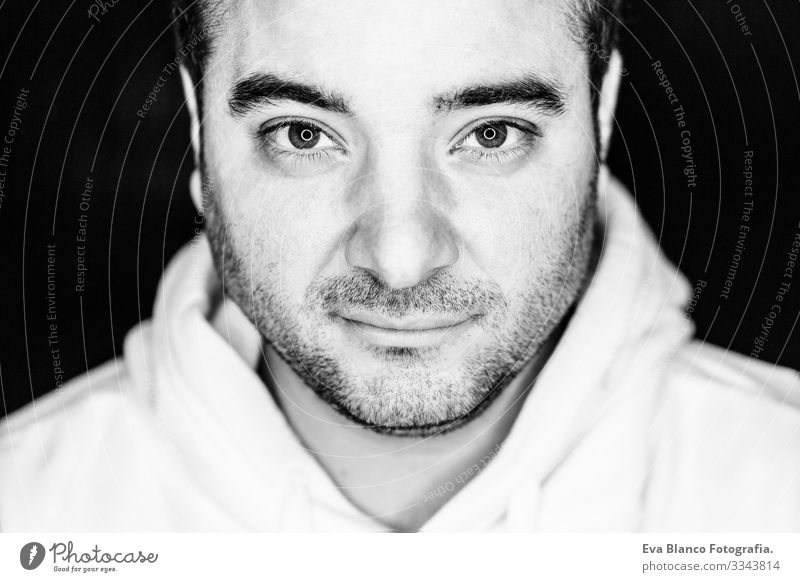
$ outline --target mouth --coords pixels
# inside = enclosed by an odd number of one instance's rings
[[[335,319],[344,327],[347,332],[372,345],[387,347],[402,347],[409,348],[431,346],[447,341],[464,332],[474,324],[481,315],[432,315],[425,317],[403,318],[390,318],[379,314],[367,312],[348,312],[336,314]]]

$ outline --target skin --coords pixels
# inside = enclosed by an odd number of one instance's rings
[[[505,439],[536,376],[554,346],[591,270],[597,167],[608,142],[619,67],[617,55],[604,84],[598,119],[592,110],[586,56],[570,34],[562,2],[521,0],[489,3],[472,0],[384,3],[349,0],[337,2],[240,2],[228,12],[204,81],[202,136],[191,83],[184,74],[197,158],[214,193],[205,203],[208,236],[225,293],[236,301],[264,337],[263,379],[303,443],[349,500],[370,516],[398,530],[417,530],[450,498],[429,493],[491,453]],[[499,103],[465,108],[431,107],[436,96],[454,94],[466,87],[517,80],[531,74],[559,88],[565,106],[558,114],[522,103]],[[234,114],[229,101],[237,81],[257,72],[316,86],[348,103],[346,114],[283,98]]]

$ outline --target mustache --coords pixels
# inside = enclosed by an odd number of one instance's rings
[[[392,288],[367,271],[358,270],[341,276],[329,276],[313,282],[306,293],[305,304],[319,306],[327,313],[345,310],[360,310],[376,312],[393,317],[401,317],[414,314],[466,313],[472,315],[488,313],[507,309],[507,303],[504,295],[497,284],[476,278],[460,280],[449,273],[441,272],[412,287],[398,289]]]

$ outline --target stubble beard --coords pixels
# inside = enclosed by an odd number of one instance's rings
[[[425,437],[452,431],[481,415],[555,336],[586,287],[595,258],[596,172],[583,208],[552,267],[535,274],[516,300],[508,301],[494,285],[476,281],[466,282],[443,276],[409,289],[391,290],[364,272],[313,282],[299,308],[279,293],[277,267],[273,264],[268,270],[275,274],[258,281],[250,281],[254,258],[246,259],[232,239],[213,196],[206,211],[206,230],[218,275],[223,283],[223,292],[235,302],[259,332],[262,337],[315,394],[345,418],[376,433],[410,437]],[[320,330],[332,328],[329,308],[343,303],[397,316],[416,312],[424,314],[480,307],[488,313],[479,323],[485,335],[492,339],[451,372],[430,367],[437,360],[423,350],[407,348],[377,348],[369,351],[386,366],[386,373],[372,378],[349,369],[335,354],[331,335],[321,338]],[[273,393],[282,387],[274,385],[269,373],[261,374]]]

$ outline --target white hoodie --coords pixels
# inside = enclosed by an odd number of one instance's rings
[[[421,531],[800,531],[800,390],[797,373],[693,341],[691,321],[683,314],[690,290],[682,275],[662,256],[629,196],[614,179],[603,180],[599,203],[606,233],[599,267],[554,353],[543,369],[503,447],[477,475],[425,524]],[[135,327],[126,338],[124,355],[32,403],[0,423],[0,528],[9,531],[277,531],[281,530],[382,531],[386,529],[353,506],[301,445],[254,370],[260,350],[258,333],[230,299],[213,308],[219,289],[207,241],[201,236],[173,259],[160,285],[152,319]]]

